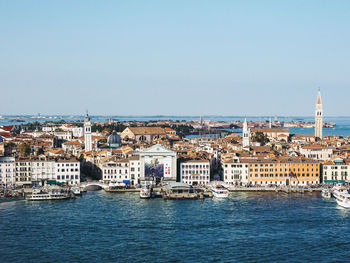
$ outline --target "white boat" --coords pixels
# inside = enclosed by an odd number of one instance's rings
[[[348,189],[344,186],[342,184],[338,184],[332,188],[331,191],[332,195],[336,198],[338,198],[339,194],[348,194]]]
[[[329,189],[323,189],[321,193],[322,197],[327,198],[331,198],[332,196],[332,195]]]
[[[228,198],[229,194],[228,190],[223,186],[221,185],[214,185],[212,188],[212,192],[214,197],[221,198]]]
[[[56,200],[61,200],[68,199],[70,198],[68,194],[61,191],[62,190],[55,189],[51,189],[48,191],[44,191],[40,189],[33,189],[33,190],[32,194],[27,196],[26,199],[26,200],[31,201],[37,201]]]
[[[148,184],[142,184],[141,187],[140,194],[140,198],[145,199],[147,199],[151,197],[150,185]]]
[[[71,187],[71,191],[75,196],[80,195],[81,195],[81,191],[79,186],[75,186],[77,187]]]
[[[350,208],[350,194],[348,194],[340,193],[336,199],[337,204],[342,207],[345,208]]]

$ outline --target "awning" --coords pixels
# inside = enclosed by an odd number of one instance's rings
[[[128,184],[130,184],[130,180],[123,180],[123,183]]]
[[[345,180],[325,180],[324,183],[345,183]]]

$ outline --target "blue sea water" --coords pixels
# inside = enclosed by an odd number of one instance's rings
[[[297,194],[275,193],[233,193],[229,199],[223,200],[208,199],[204,201],[192,200],[166,201],[162,199],[144,200],[140,199],[137,193],[118,194],[101,191],[88,193],[81,198],[73,200],[54,202],[34,202],[22,201],[0,204],[0,262],[158,262],[349,262],[350,246],[350,211],[338,207],[333,199],[324,199],[317,193]]]

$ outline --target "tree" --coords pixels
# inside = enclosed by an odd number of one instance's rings
[[[253,141],[258,142],[262,145],[260,146],[263,146],[269,142],[269,140],[267,136],[268,135],[266,135],[262,132],[256,132],[254,136],[252,138]]]
[[[31,148],[27,143],[23,142],[22,144],[21,142],[19,149],[20,147],[20,153],[25,156],[28,156],[31,152]]]
[[[41,155],[45,153],[43,147],[42,147],[38,149],[38,155]]]
[[[84,158],[84,154],[80,154],[79,158],[77,159],[81,162],[82,162]]]

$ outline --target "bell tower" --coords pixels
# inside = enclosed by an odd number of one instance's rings
[[[315,113],[315,135],[316,139],[322,139],[323,121],[323,116],[322,103],[321,99],[320,90],[318,92],[318,96],[317,101]]]

